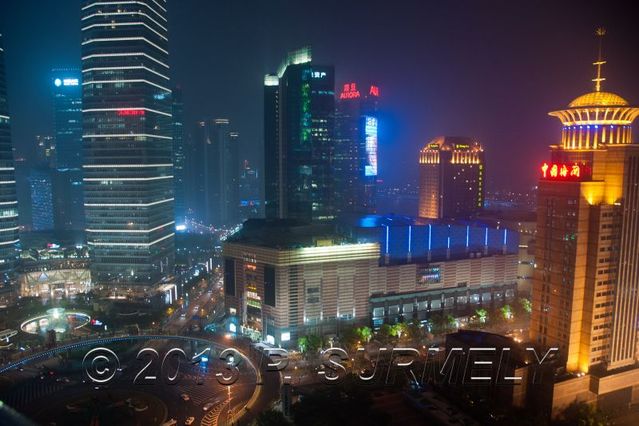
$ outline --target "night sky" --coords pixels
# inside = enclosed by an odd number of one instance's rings
[[[572,99],[592,89],[593,66],[596,50],[594,29],[602,24],[608,31],[605,42],[606,60],[604,90],[615,91],[634,104],[639,103],[639,24],[629,2],[545,1],[305,0],[169,0],[170,51],[173,83],[183,86],[187,126],[200,120],[226,116],[240,133],[247,159],[261,159],[262,133],[262,75],[275,70],[288,50],[311,44],[316,64],[335,64],[338,89],[346,81],[373,80],[380,84],[382,99],[380,177],[395,184],[417,178],[417,150],[431,138],[441,134],[477,137],[484,145],[487,156],[488,188],[524,188],[535,183],[538,164],[547,156],[547,145],[557,142],[560,123],[546,112],[567,105]],[[80,9],[78,0],[0,0],[0,30],[4,35],[14,145],[22,152],[30,152],[36,134],[52,134],[52,112],[48,74],[51,68],[80,67]]]

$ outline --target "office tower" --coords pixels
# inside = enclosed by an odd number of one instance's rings
[[[335,132],[335,150],[334,157],[336,208],[339,213],[360,213],[367,214],[375,212],[376,181],[378,173],[378,113],[379,87],[375,85],[359,86],[355,83],[345,83],[336,101]]]
[[[581,96],[572,101],[567,108],[549,113],[562,121],[561,142],[551,146],[550,160],[542,164],[538,203],[536,269],[533,281],[533,314],[531,334],[534,340],[544,345],[559,347],[563,352],[568,370],[586,372],[594,365],[602,364],[609,369],[635,364],[637,357],[637,315],[639,311],[639,260],[637,248],[639,244],[639,146],[631,142],[632,123],[639,114],[639,108],[631,107],[625,99],[613,93],[602,91],[601,68],[605,62],[601,58],[594,63],[597,69],[594,91]]]
[[[220,203],[220,223],[224,225],[236,225],[241,222],[239,215],[239,183],[240,171],[239,148],[239,133],[235,132],[229,132],[227,137],[222,139],[224,145],[220,146],[221,155],[220,162]]]
[[[185,176],[186,188],[185,192],[186,204],[186,215],[189,220],[194,220],[201,223],[206,223],[205,199],[206,165],[207,160],[206,155],[206,148],[209,142],[209,127],[205,121],[198,121],[187,136],[185,148]]]
[[[45,167],[52,168],[56,167],[57,161],[57,155],[55,142],[55,138],[51,136],[46,136],[36,135],[35,155],[36,167]]]
[[[204,211],[203,220],[206,225],[221,225],[222,187],[221,171],[222,157],[222,152],[221,147],[225,145],[229,135],[229,119],[216,119],[209,123],[205,123],[204,136],[204,161]]]
[[[204,224],[209,225],[221,226],[234,225],[240,222],[239,213],[239,176],[240,172],[239,149],[239,134],[230,130],[230,123],[228,119],[220,118],[207,122],[201,122],[196,129],[196,151],[202,152],[203,156],[196,160],[195,166],[203,171],[203,182],[201,190],[203,197],[201,220]]]
[[[257,218],[262,215],[261,206],[262,205],[261,198],[260,184],[261,184],[259,171],[252,167],[248,160],[244,160],[239,178],[240,214],[241,221],[251,218]]]
[[[550,158],[541,165],[538,195],[536,249],[535,258],[536,266],[533,278],[533,307],[530,336],[533,341],[544,347],[557,347],[559,363],[572,375],[555,380],[552,398],[553,416],[575,400],[600,403],[610,396],[623,405],[639,402],[635,387],[639,380],[637,345],[639,302],[639,197],[639,145],[632,143],[632,123],[639,114],[639,110],[619,95],[602,90],[602,67],[607,62],[602,59],[600,43],[599,57],[595,62],[594,90],[576,98],[567,107],[550,113],[562,122],[562,130],[557,144],[550,147]],[[596,33],[601,37],[605,32],[600,28]]]
[[[264,81],[264,168],[264,197],[265,217],[272,218],[278,217],[279,211],[279,188],[281,184],[279,178],[282,174],[280,169],[279,136],[279,81],[278,76],[269,74],[265,76]]]
[[[95,283],[154,285],[173,270],[174,255],[174,196],[172,138],[171,93],[169,80],[167,14],[164,0],[110,1],[97,2],[84,0],[81,7],[82,27],[83,114],[85,211],[88,243],[90,248],[92,275]]]
[[[429,142],[421,150],[419,156],[419,187],[419,217],[430,218],[436,219],[467,218],[477,215],[483,209],[484,193],[485,167],[483,149],[479,142],[471,138],[461,137],[440,136]]]
[[[55,136],[55,144],[57,156],[56,167],[64,169],[81,169],[82,165],[82,75],[79,69],[54,69],[51,76],[54,112]]]
[[[0,291],[7,288],[11,281],[18,254],[18,245],[19,241],[18,230],[18,208],[16,194],[16,186],[14,160],[10,131],[10,120],[5,77],[3,41],[2,34],[0,34]]]
[[[32,220],[31,229],[34,231],[52,231],[54,228],[54,219],[53,180],[53,175],[56,170],[45,167],[38,167],[32,169],[28,178],[31,197],[31,210]]]
[[[332,162],[335,103],[334,94],[334,70],[332,66],[312,65],[311,48],[304,48],[290,53],[279,68],[277,75],[270,74],[265,77],[265,193],[267,217],[294,218],[306,221],[331,219],[335,215]]]
[[[176,225],[184,225],[186,216],[186,199],[185,176],[185,157],[183,112],[184,106],[182,98],[182,90],[179,86],[173,89],[172,98],[172,114],[173,120],[172,125],[174,177],[174,183],[175,211]]]
[[[51,174],[53,183],[52,191],[54,203],[55,219],[55,228],[57,232],[78,231],[84,232],[84,216],[82,170],[82,75],[80,70],[74,69],[53,69],[51,79],[51,83],[53,98],[55,134],[55,161],[52,165],[56,170]]]

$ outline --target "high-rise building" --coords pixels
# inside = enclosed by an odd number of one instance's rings
[[[267,217],[292,218],[306,221],[331,219],[335,216],[332,161],[335,105],[334,92],[334,70],[332,66],[321,66],[312,64],[311,50],[307,47],[290,53],[279,68],[278,73],[267,75],[264,80],[265,90],[265,196]]]
[[[202,194],[199,212],[196,216],[206,225],[225,226],[240,223],[239,210],[239,178],[240,172],[239,149],[239,134],[230,130],[230,121],[225,118],[218,118],[208,122],[200,122],[197,127],[193,150],[194,157],[192,161],[197,169],[202,170],[201,177],[201,182],[193,182],[197,186],[201,186],[194,192]],[[201,174],[196,170],[194,180]]]
[[[47,167],[38,167],[32,169],[28,178],[31,197],[31,214],[32,220],[31,229],[34,231],[52,231],[55,225],[54,214],[53,183],[55,170]]]
[[[56,167],[57,161],[57,154],[56,149],[55,138],[51,136],[46,136],[36,135],[35,146],[35,154],[36,164],[33,164],[37,167],[45,167],[52,168]]]
[[[174,258],[174,196],[172,138],[171,95],[169,75],[166,0],[140,0],[135,2],[110,0],[98,1],[84,0],[81,7],[82,34],[84,176],[85,212],[88,244],[90,248],[92,276],[95,283],[117,283],[153,285],[172,271]]]
[[[55,169],[52,173],[54,209],[55,213],[55,230],[59,232],[78,231],[84,232],[84,217],[82,167],[82,75],[80,70],[74,69],[56,69],[52,71],[51,82],[53,96],[55,135]]]
[[[18,207],[17,203],[14,159],[10,131],[10,120],[5,77],[3,41],[2,34],[0,34],[0,291],[7,288],[11,281],[18,254],[19,237],[18,232]]]
[[[82,165],[82,75],[80,70],[74,69],[54,69],[51,74],[51,81],[54,109],[55,143],[57,158],[56,167],[64,169],[81,169]]]
[[[632,123],[639,114],[639,110],[619,95],[602,90],[602,67],[606,62],[601,58],[601,48],[599,58],[594,63],[596,71],[594,90],[576,98],[565,108],[549,113],[561,121],[563,127],[557,144],[550,147],[550,159],[541,165],[538,198],[535,268],[533,279],[533,308],[530,335],[532,340],[542,346],[558,348],[558,360],[573,377],[555,381],[553,396],[553,413],[575,401],[595,402],[610,396],[623,404],[637,403],[636,384],[639,380],[637,344],[639,305],[639,173],[639,145],[632,143]],[[598,35],[603,36],[604,30],[598,30]]]
[[[375,85],[359,86],[355,83],[345,83],[336,101],[335,132],[335,149],[333,162],[336,182],[335,186],[336,210],[340,213],[360,213],[367,214],[375,212],[376,183],[378,172],[378,113],[379,87]]]
[[[485,166],[483,149],[479,142],[471,138],[442,136],[436,138],[428,143],[421,150],[419,156],[420,181],[419,208],[419,216],[425,218],[444,219],[468,218],[474,216],[482,210],[484,199]]]
[[[207,222],[206,218],[205,199],[205,186],[207,170],[207,159],[206,155],[209,138],[209,127],[205,121],[198,121],[192,129],[187,135],[185,146],[185,186],[186,216],[188,220],[193,220],[203,224]]]
[[[241,171],[239,182],[240,208],[240,219],[245,220],[251,218],[256,218],[261,217],[262,213],[261,205],[262,206],[260,186],[260,175],[257,169],[251,166],[248,160],[244,160]]]
[[[183,114],[184,106],[182,98],[182,89],[179,87],[174,87],[172,95],[172,104],[173,130],[172,134],[173,140],[174,187],[176,225],[184,225],[186,216],[186,199],[185,176],[185,160],[184,131]]]

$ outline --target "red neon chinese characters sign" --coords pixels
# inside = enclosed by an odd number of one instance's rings
[[[145,115],[145,111],[141,109],[121,109],[117,111],[117,115],[120,116],[143,116]]]
[[[550,163],[544,162],[540,168],[541,172],[541,176],[543,179],[554,180],[559,180],[578,181],[586,179],[591,176],[591,171],[589,167],[584,164],[580,164],[576,163],[572,164],[556,163]]]
[[[356,83],[346,83],[343,87],[343,91],[340,95],[340,99],[349,99],[360,98],[360,92],[357,90]]]
[[[376,96],[374,97],[379,97],[379,87],[374,85],[370,86],[369,95]]]

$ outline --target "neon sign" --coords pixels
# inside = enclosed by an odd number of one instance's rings
[[[580,181],[588,179],[591,177],[591,171],[589,167],[584,164],[574,163],[575,164],[555,163],[550,163],[544,162],[540,168],[542,179],[572,181]]]
[[[379,87],[374,85],[370,86],[369,95],[376,96],[374,97],[379,97]]]
[[[145,115],[145,111],[140,109],[121,109],[117,111],[117,115],[120,116],[143,116]]]
[[[356,83],[346,83],[343,87],[343,91],[340,95],[340,99],[351,99],[360,98],[360,93],[357,89]]]
[[[367,162],[365,166],[365,176],[377,176],[378,172],[377,146],[378,144],[378,121],[376,117],[366,116],[365,119],[365,145]]]

